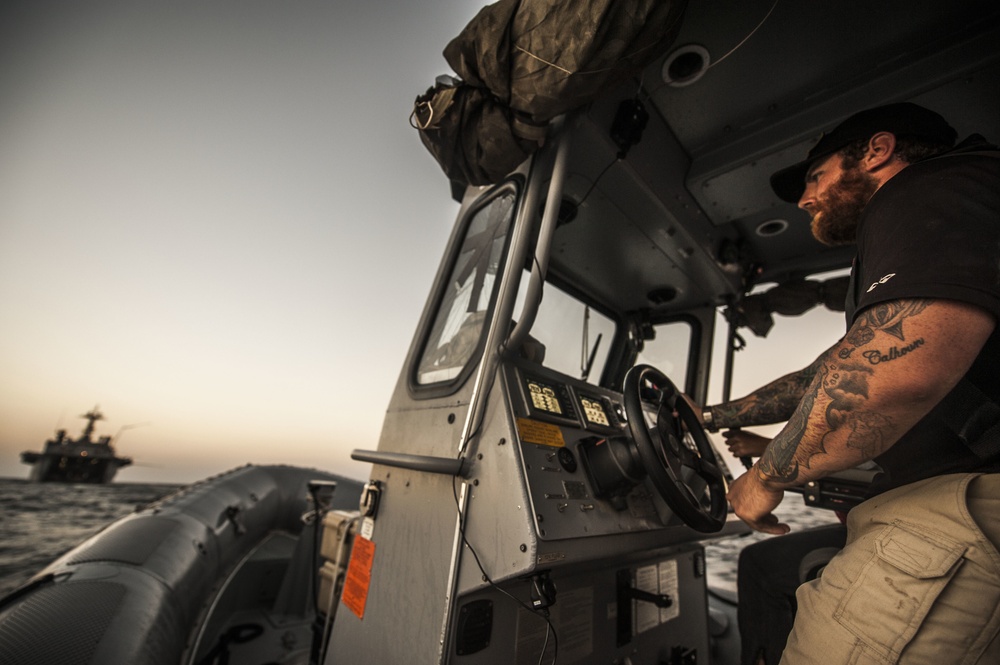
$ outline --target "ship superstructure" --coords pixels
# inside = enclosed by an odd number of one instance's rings
[[[112,436],[100,436],[95,441],[93,437],[96,422],[105,418],[96,406],[80,417],[88,421],[79,438],[75,440],[68,437],[65,429],[57,430],[55,437],[47,441],[42,452],[25,451],[21,453],[21,462],[32,465],[30,480],[36,482],[91,483],[99,484],[111,482],[119,468],[132,464],[132,458],[117,456],[112,444]]]

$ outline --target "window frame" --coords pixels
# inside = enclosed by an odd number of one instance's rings
[[[505,269],[519,211],[522,200],[523,187],[519,179],[511,178],[497,185],[481,196],[465,211],[457,226],[461,229],[449,248],[444,264],[445,269],[440,271],[433,297],[433,304],[423,322],[418,337],[417,351],[413,354],[407,373],[407,389],[413,399],[422,400],[454,395],[467,381],[481,361],[486,339],[494,314],[502,275]],[[478,214],[497,199],[508,194],[513,194],[513,204],[495,280],[490,294],[478,340],[465,364],[456,376],[451,379],[429,383],[422,383],[418,380],[419,368],[425,354],[435,325],[441,312],[451,277],[466,241],[473,221]]]

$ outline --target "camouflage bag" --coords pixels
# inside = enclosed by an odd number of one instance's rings
[[[416,100],[410,122],[420,131],[420,139],[438,162],[450,180],[473,185],[488,185],[499,181],[514,169],[536,150],[544,136],[544,128],[534,127],[516,118],[514,112],[494,99],[487,90],[463,84],[448,77],[439,77],[437,84]]]
[[[687,0],[502,0],[483,8],[445,49],[444,57],[461,79],[453,94],[439,84],[418,99],[413,113],[422,139],[449,177],[473,184],[493,184],[528,157],[540,145],[546,124],[553,118],[588,103],[632,77],[667,50],[677,35]],[[462,164],[449,163],[448,159],[461,156]],[[431,120],[425,125],[418,119],[430,116]],[[467,179],[466,174],[477,174],[478,180]]]

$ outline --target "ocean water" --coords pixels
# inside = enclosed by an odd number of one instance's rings
[[[30,483],[24,480],[0,478],[0,597],[15,589],[55,559],[119,518],[177,489],[179,485],[114,483],[105,485]],[[706,548],[708,583],[714,587],[736,591],[736,562],[739,551],[750,543],[773,536],[757,533],[751,533],[743,536],[714,541]],[[837,521],[833,512],[806,507],[800,495],[788,493],[776,514],[794,530]]]
[[[25,582],[34,574],[58,557],[117,519],[177,489],[178,485],[113,483],[104,485],[33,483],[18,479],[0,478],[0,596],[5,595]]]

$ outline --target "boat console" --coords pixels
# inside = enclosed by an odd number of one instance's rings
[[[646,531],[684,523],[657,488],[644,482],[648,472],[631,432],[624,394],[564,377],[543,368],[513,363],[505,367],[504,377],[517,434],[517,445],[538,538],[545,541]],[[706,511],[712,510],[712,498],[707,482],[696,474],[693,462],[678,480],[691,484],[690,501]],[[683,457],[679,445],[692,460],[701,458],[691,436],[676,437],[670,461]],[[636,425],[644,431],[656,426],[655,402],[643,403],[642,422]],[[660,414],[661,426],[668,427],[675,424],[668,414]],[[660,465],[669,467],[667,449],[663,447]],[[712,449],[706,464],[719,468]],[[709,532],[721,529],[721,520],[713,525],[709,519]],[[658,391],[648,387],[651,400],[659,397]]]

